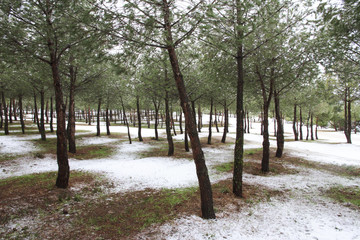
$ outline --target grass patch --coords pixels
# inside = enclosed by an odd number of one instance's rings
[[[11,220],[29,215],[31,216],[39,211],[48,213],[56,210],[60,203],[62,204],[66,201],[73,200],[76,194],[72,191],[68,189],[60,189],[56,188],[55,183],[57,175],[57,172],[46,172],[42,173],[32,174],[8,178],[0,180],[0,205],[2,206],[0,210],[0,224],[5,224]],[[70,187],[80,184],[86,184],[90,185],[94,183],[97,178],[96,175],[80,171],[72,171],[69,180]],[[77,196],[76,198],[78,201],[81,197]]]
[[[324,192],[329,197],[339,202],[349,204],[358,208],[360,208],[360,188],[357,186],[349,187],[345,187],[341,185],[336,185],[338,186],[334,186]]]
[[[167,157],[168,155],[168,144],[166,140],[166,139],[153,140],[152,138],[144,138],[144,143],[150,144],[154,146],[154,147],[148,149],[140,153],[141,158],[156,157]],[[192,159],[192,152],[186,152],[184,146],[184,142],[174,141],[174,155],[171,157],[178,158]],[[191,149],[191,146],[188,147]]]
[[[195,197],[196,188],[184,188],[186,189],[166,190],[156,191],[150,190],[134,192],[123,195],[117,194],[111,196],[111,201],[104,200],[95,204],[84,214],[79,222],[81,222],[88,228],[95,230],[97,234],[106,239],[114,239],[129,236],[149,227],[151,225],[161,223],[174,218],[183,210],[180,210],[183,203],[186,202]]]
[[[249,174],[256,175],[261,175],[265,176],[269,174],[267,173],[263,173],[261,170],[261,165],[262,151],[261,147],[256,149],[249,149],[245,150],[244,154],[244,158],[246,159],[244,162],[243,168],[244,172]],[[294,169],[288,168],[283,164],[283,160],[284,159],[280,160],[276,158],[271,158],[270,161],[270,174],[272,175],[287,174],[294,174],[299,172]],[[219,172],[232,172],[233,170],[233,161],[215,165],[214,168]]]
[[[114,154],[115,150],[114,146],[110,145],[90,145],[86,146],[77,146],[76,153],[74,154],[72,153],[68,153],[69,157],[74,158],[79,160],[92,159],[105,158],[110,156]],[[40,157],[40,158],[45,154],[56,154],[56,149],[57,139],[55,138],[48,138],[45,142],[40,139],[33,140],[37,146],[40,146],[41,150],[38,151],[34,153],[35,158],[36,157]]]

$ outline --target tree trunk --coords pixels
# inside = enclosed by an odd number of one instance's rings
[[[23,116],[23,112],[22,99],[22,95],[19,95],[19,105],[20,117],[20,121],[23,135],[24,133],[25,135],[25,125]]]
[[[308,115],[307,120],[307,124],[306,128],[307,126],[307,131],[306,140],[310,139],[309,138],[309,127],[310,113],[311,115],[310,111],[310,109]]]
[[[314,140],[313,123],[313,115],[311,112],[311,124],[310,122],[311,130],[311,140]]]
[[[70,174],[69,161],[68,163],[67,144],[66,132],[65,117],[66,117],[65,110],[65,106],[63,102],[63,95],[58,64],[56,57],[53,50],[51,49],[52,45],[49,45],[49,47],[51,58],[51,65],[53,78],[53,82],[55,91],[56,109],[57,121],[57,154],[58,170],[58,174],[56,182],[56,186],[60,188],[67,188],[69,180]]]
[[[9,135],[8,119],[8,113],[7,106],[4,93],[2,90],[1,94],[2,92],[2,98],[4,113],[4,118],[5,120],[4,125],[4,129],[5,135]]]
[[[40,128],[41,140],[45,141],[46,140],[45,127],[44,111],[45,105],[44,95],[44,91],[42,91],[44,90],[40,91],[41,102],[40,119]]]
[[[224,127],[223,135],[221,141],[223,143],[227,142],[226,141],[226,136],[228,131],[227,130],[227,115],[228,117],[227,110],[228,112],[227,107],[226,101],[225,99],[224,108],[224,112],[225,116]]]
[[[53,132],[54,132],[53,125],[53,99],[51,96],[50,101],[50,131]]]
[[[237,197],[242,197],[242,188],[243,164],[243,158],[244,152],[243,148],[244,142],[244,127],[242,119],[244,114],[243,103],[244,76],[243,61],[243,47],[242,43],[244,35],[243,30],[242,8],[240,0],[236,0],[236,19],[237,29],[236,27],[238,41],[237,42],[238,45],[237,50],[237,55],[236,59],[237,65],[237,85],[236,108],[236,116],[237,120],[236,127],[236,136],[234,154],[234,160],[233,183],[233,192]]]
[[[202,149],[194,120],[189,102],[188,96],[186,92],[185,86],[179,65],[173,42],[171,29],[170,16],[170,5],[167,0],[163,0],[163,12],[164,24],[166,32],[167,48],[175,80],[184,114],[188,133],[190,138],[194,161],[196,166],[196,169],[199,185],[201,201],[202,218],[208,219],[215,218],[215,214],[213,206],[212,190],[209,177],[204,155]]]
[[[208,142],[206,142],[210,145],[211,144],[212,130],[212,121],[213,105],[213,98],[211,98],[210,105],[210,112],[209,127]]]
[[[99,98],[98,101],[98,105],[97,120],[97,132],[96,136],[100,136],[100,118],[101,102],[101,98]]]
[[[268,120],[268,105],[266,104],[264,104],[264,117],[263,121],[264,123],[263,142],[263,153],[261,167],[262,165],[261,171],[264,172],[269,172],[269,167],[270,149],[269,134],[268,125],[269,127]]]
[[[155,103],[157,102],[153,99],[153,102],[155,110],[155,122],[154,126],[155,132],[155,140],[159,140],[158,135],[158,116],[160,104],[159,102],[159,105]]]
[[[195,105],[195,101],[191,101],[191,108],[193,113],[194,123],[197,128],[196,119],[196,114]]]
[[[138,126],[138,138],[140,142],[144,140],[143,139],[141,133],[141,116],[140,109],[139,96],[137,96],[137,100],[136,104],[137,106],[137,110]]]
[[[169,105],[168,92],[166,89],[165,98],[165,118],[166,132],[168,144],[168,156],[173,156],[174,154],[174,146],[172,137],[171,132],[170,126],[170,122]],[[166,82],[168,82],[167,71],[165,68],[165,78]]]
[[[50,123],[49,122],[48,109],[49,111],[49,103],[47,99],[46,103],[45,114],[46,120],[46,124]]]
[[[217,119],[217,115],[216,106],[215,109],[215,115],[214,122],[217,132],[219,132],[218,123]]]
[[[12,98],[10,98],[9,101],[9,106],[8,110],[9,114],[9,123],[10,123],[14,122],[12,120]]]
[[[182,110],[180,110],[179,123],[180,130],[180,134],[183,134],[182,121]]]
[[[202,124],[202,118],[201,120],[202,116],[201,111],[201,107],[199,103],[198,110],[198,132],[201,132]]]
[[[250,132],[249,128],[250,130],[250,124],[249,111],[247,111],[247,133],[251,133]]]
[[[106,111],[106,123],[107,135],[110,135],[110,122],[109,113],[109,109],[107,106]]]
[[[2,101],[0,104],[0,120],[1,118],[0,123],[0,127],[2,130],[3,126],[3,105],[4,105]]]
[[[177,135],[175,128],[175,125],[173,115],[172,106],[171,108],[171,112],[170,110],[171,114],[170,116],[171,118],[171,123],[174,135],[174,136],[178,136]]]
[[[299,108],[300,112],[300,117],[299,115],[300,119],[300,140],[303,140],[303,133],[302,128],[303,124],[302,113],[302,109],[301,105],[299,106],[300,110]]]
[[[16,112],[17,114],[17,109],[16,105],[15,98],[13,98],[13,110],[14,120],[17,121],[17,115]]]
[[[37,101],[36,96],[35,90],[34,92],[34,123],[36,123],[39,131],[41,134],[40,129],[40,125],[38,115]]]
[[[317,141],[318,139],[318,117],[316,117],[316,121],[315,125],[316,123],[315,130],[315,137]]]
[[[293,126],[293,130],[295,141],[296,141],[300,140],[298,138],[298,133],[296,128],[297,116],[297,104],[294,104],[294,113]]]
[[[284,132],[281,115],[280,110],[280,101],[279,96],[275,89],[274,90],[274,94],[275,108],[275,112],[277,124],[277,146],[276,157],[281,158],[283,153],[284,145]]]
[[[121,96],[120,98],[123,110],[123,118],[125,125],[126,123],[128,136],[129,142],[129,144],[132,144],[131,136],[130,133],[129,124],[127,120],[125,109],[125,107],[123,101]]]

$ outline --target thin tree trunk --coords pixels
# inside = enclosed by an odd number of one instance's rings
[[[182,110],[180,110],[179,122],[180,134],[183,134],[182,121]]]
[[[2,130],[3,126],[3,105],[4,105],[2,101],[0,104],[0,120],[1,118],[0,123],[0,127]]]
[[[40,126],[38,114],[37,102],[35,90],[34,93],[34,123],[36,123],[39,131],[41,134],[40,130]]]
[[[69,95],[68,124],[68,131],[69,151],[71,153],[76,153],[76,142],[75,133],[76,129],[75,118],[75,88],[77,71],[75,67],[71,65],[70,66],[69,70],[70,74],[70,80]],[[72,62],[72,56],[70,56],[70,62]]]
[[[166,132],[168,144],[168,156],[173,156],[174,154],[174,147],[173,140],[171,135],[170,122],[169,105],[168,95],[168,91],[166,91],[165,98],[165,112],[166,117],[165,118]],[[165,76],[166,82],[168,82],[167,73],[166,69],[165,71]]]
[[[17,115],[16,112],[17,114],[17,109],[16,105],[15,98],[13,98],[13,110],[14,120],[17,121]]]
[[[50,131],[53,132],[54,132],[53,125],[53,99],[51,96],[50,101]]]
[[[165,30],[166,30],[167,49],[169,56],[174,75],[174,79],[176,83],[182,108],[185,115],[185,119],[188,133],[190,138],[194,161],[196,166],[196,170],[198,179],[200,192],[202,217],[208,219],[215,218],[215,214],[213,204],[212,189],[205,160],[204,153],[203,153],[196,127],[189,102],[188,96],[186,92],[182,74],[181,73],[172,37],[171,25],[170,20],[171,19],[170,12],[170,5],[167,0],[163,0],[163,14]]]
[[[41,102],[40,119],[40,128],[41,140],[45,141],[46,140],[45,127],[44,112],[45,104],[44,95],[44,91],[40,91]]]
[[[107,106],[106,111],[106,123],[107,135],[110,135],[110,124],[109,113],[109,109]]]
[[[313,123],[313,115],[311,112],[311,124],[310,122],[311,130],[311,140],[314,140]]]
[[[201,132],[202,125],[201,121],[202,123],[202,119],[200,118],[202,118],[201,114],[202,116],[201,111],[201,107],[199,103],[198,110],[198,132]]]
[[[46,120],[46,124],[50,123],[49,122],[48,109],[49,111],[49,103],[47,99],[46,103],[45,114]]]
[[[137,110],[138,126],[138,137],[139,141],[143,141],[143,139],[141,133],[141,116],[140,109],[139,96],[137,96],[137,100],[136,104],[137,106]]]
[[[97,120],[97,132],[96,136],[100,136],[100,119],[101,103],[101,98],[99,98],[98,101],[98,105]]]
[[[10,123],[14,122],[12,120],[12,98],[10,98],[9,101],[9,106],[8,110],[9,114],[9,123]]]
[[[209,125],[209,129],[208,142],[207,142],[210,146],[211,142],[212,132],[212,121],[213,105],[213,98],[211,98],[210,105],[210,114]]]
[[[24,133],[25,135],[25,125],[23,115],[23,110],[22,101],[22,97],[23,96],[19,95],[19,105],[20,117],[20,121],[23,135]]]
[[[299,118],[300,116],[300,140],[303,140],[303,133],[302,128],[303,124],[302,113],[302,108],[300,104],[299,108],[300,112],[299,114],[300,114]]]
[[[130,132],[129,124],[127,120],[125,109],[125,107],[123,101],[121,96],[120,98],[123,110],[123,118],[125,125],[126,123],[128,136],[129,142],[129,144],[133,144],[132,143]]]
[[[221,141],[223,143],[227,142],[226,141],[226,136],[228,131],[227,130],[227,106],[226,101],[225,99],[224,108],[224,112],[225,116],[224,127],[223,135]]]
[[[249,111],[247,111],[247,124],[248,122],[247,127],[247,133],[250,133],[250,124]]]
[[[306,128],[307,126],[307,131],[306,140],[310,139],[309,138],[309,127],[310,113],[311,115],[310,111],[310,109],[308,115],[307,120],[307,124]]]
[[[160,104],[161,103],[157,104],[156,103],[156,102],[153,98],[153,102],[155,110],[155,122],[154,126],[155,132],[155,140],[159,140],[158,135],[158,116]]]
[[[219,132],[219,130],[217,118],[217,115],[216,106],[214,110],[215,110],[215,115],[214,122],[217,132]]]
[[[5,120],[4,125],[4,129],[5,135],[9,135],[9,130],[8,123],[9,125],[8,118],[8,113],[7,106],[4,93],[2,90],[1,94],[2,92],[2,99],[4,111],[4,118]]]
[[[174,135],[174,136],[178,136],[177,135],[175,128],[175,125],[173,115],[172,106],[171,109],[171,116],[170,114],[171,118],[171,123]]]
[[[297,104],[294,104],[294,113],[293,126],[292,126],[295,140],[296,141],[300,140],[298,138],[298,133],[296,128],[297,116]]]
[[[277,146],[276,157],[281,158],[283,153],[284,145],[284,132],[280,110],[280,101],[279,96],[275,89],[274,90],[274,94],[275,108],[275,112],[277,124]]]

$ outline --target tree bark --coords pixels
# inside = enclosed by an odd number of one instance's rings
[[[309,122],[311,113],[309,109],[309,111],[307,119],[307,131],[306,140],[310,139],[309,138]]]
[[[13,98],[13,110],[14,120],[17,121],[17,113],[16,115],[17,111],[17,110],[15,98]]]
[[[44,91],[42,91],[44,90],[40,91],[41,102],[40,119],[40,128],[41,140],[45,141],[46,140],[45,125],[44,112],[45,104],[44,95]]]
[[[155,99],[153,99],[153,102],[155,110],[155,122],[154,126],[155,132],[155,140],[159,140],[158,135],[158,116],[160,104],[161,103],[157,104]]]
[[[53,116],[54,118],[53,114],[54,116],[53,109],[53,97],[51,97],[50,100],[50,132],[54,132],[53,125]]]
[[[211,144],[212,130],[212,121],[213,105],[213,98],[211,98],[210,103],[210,112],[209,127],[208,142],[206,142],[210,145]]]
[[[9,114],[8,113],[9,117],[9,123],[13,123],[12,118],[12,98],[10,98],[9,101],[9,106],[8,110]]]
[[[46,120],[46,124],[50,123],[49,122],[48,109],[49,111],[49,103],[47,99],[46,103],[45,114]]]
[[[297,116],[297,104],[294,104],[294,113],[293,126],[292,126],[295,140],[296,141],[300,140],[298,138],[298,133],[296,128]]]
[[[138,138],[140,142],[144,140],[143,139],[141,133],[141,116],[140,109],[139,96],[137,96],[136,100],[137,110],[138,126]]]
[[[184,114],[188,133],[190,138],[194,161],[196,166],[196,170],[198,179],[200,192],[202,217],[208,219],[215,218],[215,214],[213,204],[212,190],[209,177],[204,155],[202,149],[194,120],[185,87],[182,74],[181,73],[172,37],[171,25],[170,20],[171,19],[170,12],[170,5],[167,0],[162,0],[163,4],[163,16],[165,25],[166,35],[167,49],[169,56],[175,80]]]
[[[313,115],[311,112],[311,124],[310,122],[311,130],[311,140],[314,140],[313,123]]]
[[[318,139],[318,117],[316,117],[316,119],[315,126],[316,124],[315,129],[315,137],[317,141]]]
[[[182,121],[182,110],[180,110],[179,122],[180,134],[183,134]]]
[[[280,111],[280,101],[278,92],[274,88],[274,94],[275,108],[275,112],[277,124],[277,146],[276,157],[281,158],[283,153],[284,145],[284,132],[282,119]]]
[[[34,123],[36,123],[39,131],[41,133],[39,120],[38,113],[37,102],[35,90],[34,91]]]
[[[22,95],[19,95],[19,107],[20,121],[23,135],[24,133],[25,135],[25,126],[23,114],[22,98]]]
[[[299,114],[300,114],[299,118],[300,116],[300,132],[299,130],[300,134],[300,140],[303,140],[303,133],[302,128],[303,124],[302,113],[302,108],[300,104],[299,108],[300,112]]]
[[[198,132],[201,132],[202,124],[202,120],[201,107],[199,103],[198,110]]]
[[[3,126],[3,105],[4,105],[2,101],[0,104],[0,127],[2,130]]]
[[[75,133],[76,129],[75,118],[75,90],[76,86],[77,68],[72,65],[73,58],[71,54],[70,59],[70,65],[69,70],[70,78],[69,95],[69,99],[68,120],[68,131],[69,151],[71,153],[76,153],[76,144]]]
[[[130,133],[129,124],[127,120],[125,109],[125,107],[123,101],[121,96],[120,98],[123,110],[123,118],[125,125],[126,123],[128,136],[129,142],[129,144],[132,144],[131,136]]]
[[[9,125],[8,118],[8,113],[7,106],[4,93],[3,91],[1,92],[2,96],[2,100],[4,112],[4,120],[5,118],[4,127],[4,131],[5,135],[9,135],[9,128],[8,123]]]
[[[242,119],[244,115],[243,102],[244,77],[243,60],[243,47],[242,43],[244,36],[243,28],[242,9],[241,2],[240,0],[236,0],[236,21],[237,29],[236,27],[238,41],[237,54],[236,60],[237,64],[237,86],[236,109],[236,116],[237,120],[236,127],[236,136],[234,152],[234,160],[233,183],[233,192],[237,197],[242,197],[243,160],[244,150],[243,151],[244,139],[244,127]]]
[[[108,135],[112,134],[110,132],[110,122],[109,113],[109,109],[107,106],[106,111],[106,123],[107,135]]]
[[[58,58],[56,57],[55,52],[52,48],[54,43],[49,42],[49,47],[51,58],[51,66],[53,78],[53,83],[55,91],[56,108],[57,122],[57,154],[58,170],[58,174],[56,182],[56,186],[60,188],[67,188],[69,180],[70,174],[70,170],[68,161],[67,146],[66,130],[65,119],[66,116],[65,111],[65,106],[63,102],[63,95],[60,77],[59,68]]]
[[[218,123],[217,119],[217,115],[216,106],[215,109],[215,115],[214,122],[217,132],[219,132]]]
[[[224,106],[224,116],[225,114],[224,127],[223,135],[221,141],[223,143],[227,142],[226,141],[226,136],[228,131],[227,128],[227,116],[228,118],[227,110],[228,112],[227,105],[226,101],[225,99]]]
[[[101,98],[99,98],[98,100],[98,104],[97,119],[97,132],[96,136],[100,136],[100,119],[101,103]]]
[[[166,131],[168,146],[168,156],[173,156],[174,154],[174,146],[172,137],[171,132],[170,126],[170,122],[169,105],[168,92],[166,89],[165,96],[165,119]],[[166,82],[168,82],[167,73],[166,69],[165,71],[165,78]]]

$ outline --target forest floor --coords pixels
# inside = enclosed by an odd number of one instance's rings
[[[245,134],[244,198],[236,198],[232,193],[232,166],[235,132],[235,119],[230,119],[231,127],[225,144],[220,143],[221,133],[213,132],[212,145],[206,145],[208,129],[203,128],[200,135],[213,189],[214,203],[217,219],[205,220],[201,218],[196,172],[191,153],[184,152],[183,135],[174,136],[175,144],[175,156],[167,157],[167,145],[164,129],[160,129],[160,141],[153,140],[154,130],[143,128],[144,142],[137,142],[137,128],[130,128],[134,143],[128,144],[125,126],[111,126],[111,136],[95,137],[96,126],[89,126],[83,123],[77,123],[77,154],[69,154],[71,173],[69,189],[58,189],[54,186],[57,168],[55,152],[56,141],[54,133],[47,133],[47,140],[42,142],[34,125],[27,124],[27,134],[21,135],[18,123],[11,124],[10,137],[0,133],[0,239],[342,239],[360,239],[360,135],[352,135],[353,144],[345,144],[345,134],[326,129],[319,129],[319,141],[293,141],[290,124],[285,125],[286,140],[284,156],[279,160],[271,156],[269,173],[264,175],[260,170],[262,151],[262,137],[259,132],[259,123],[252,123],[251,134]],[[276,146],[275,138],[271,137],[272,156]],[[102,134],[106,132],[102,125]]]

